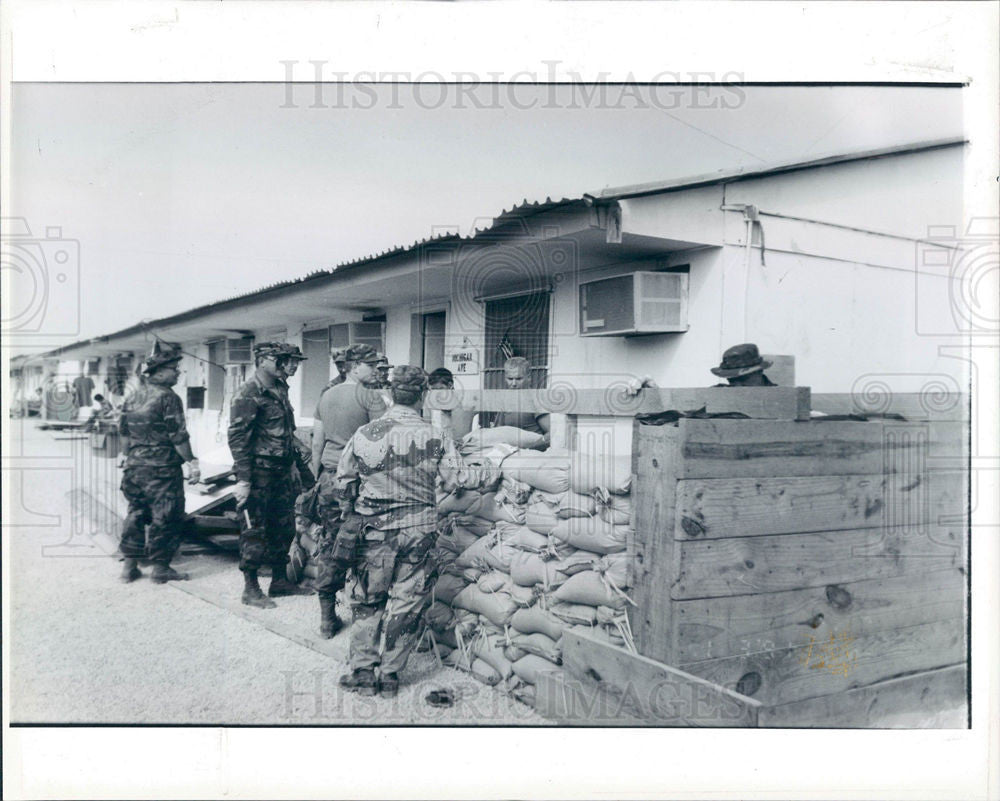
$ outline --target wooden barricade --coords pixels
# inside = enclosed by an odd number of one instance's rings
[[[680,419],[674,424],[632,426],[633,535],[627,546],[633,566],[630,619],[638,655],[574,632],[563,634],[563,667],[544,675],[536,688],[538,710],[567,724],[608,725],[839,727],[879,726],[888,714],[914,715],[961,707],[966,700],[968,512],[967,397],[926,399],[898,393],[874,410],[850,395],[817,395],[799,387],[643,390],[636,398],[617,387],[607,390],[435,391],[424,402],[438,423],[449,427],[452,412],[498,411],[548,413],[553,447],[575,448],[580,420],[588,417],[625,419],[670,410],[744,414],[746,419]],[[810,416],[813,410],[842,418],[879,412],[876,418],[822,420]]]
[[[635,571],[632,595],[638,605],[631,622],[639,653],[762,703],[757,725],[864,725],[876,696],[884,690],[897,706],[928,712],[932,701],[960,703],[966,659],[967,535],[967,427],[961,420],[839,421],[681,420],[676,427],[636,426],[634,451]]]

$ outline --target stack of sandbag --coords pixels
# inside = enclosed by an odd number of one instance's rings
[[[617,645],[631,644],[625,612],[630,581],[626,549],[631,522],[630,477],[619,464],[603,468],[584,464],[579,455],[553,450],[543,453],[521,448],[502,459],[500,484],[494,493],[482,493],[472,499],[453,496],[441,502],[449,517],[437,542],[443,561],[432,604],[424,618],[446,663],[465,670],[489,683],[516,690],[519,697],[529,698],[540,673],[561,665],[561,633],[578,627]],[[599,478],[611,486],[591,484]]]

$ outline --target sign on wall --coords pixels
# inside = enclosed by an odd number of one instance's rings
[[[480,366],[478,349],[474,348],[461,348],[450,351],[446,357],[446,365],[451,372],[455,375],[478,375],[480,371]]]

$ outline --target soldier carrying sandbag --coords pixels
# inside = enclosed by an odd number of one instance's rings
[[[350,672],[339,679],[343,688],[366,695],[394,696],[398,691],[399,675],[415,645],[422,613],[427,607],[438,570],[431,553],[437,538],[438,517],[435,486],[439,477],[446,492],[461,488],[474,489],[496,481],[493,467],[474,468],[464,465],[450,438],[419,414],[427,385],[427,374],[419,367],[404,365],[395,367],[390,389],[394,405],[379,419],[360,427],[345,446],[336,475],[343,505],[351,510],[341,529],[341,540],[347,530],[357,533],[357,556],[352,606],[354,617],[350,642]]]

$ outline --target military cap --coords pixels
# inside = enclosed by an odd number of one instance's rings
[[[288,343],[283,343],[282,346],[284,354],[290,358],[301,360],[307,360],[308,357],[305,357],[298,346]]]
[[[271,342],[262,342],[255,344],[253,350],[254,354],[256,358],[269,357],[276,357],[287,356],[288,354],[283,343]]]
[[[346,356],[346,360],[352,362],[365,362],[371,364],[377,364],[379,360],[377,351],[371,345],[363,344],[352,345],[347,349]]]
[[[721,377],[731,378],[749,374],[766,369],[772,365],[771,361],[765,360],[761,357],[757,345],[753,343],[743,343],[729,348],[724,352],[722,361],[718,367],[709,368],[712,373]]]
[[[399,389],[414,392],[420,392],[427,388],[428,381],[426,372],[422,368],[410,365],[398,365],[393,368],[393,372],[391,384],[393,389]]]
[[[161,367],[177,363],[182,359],[183,355],[178,346],[170,343],[161,343],[158,341],[154,346],[153,353],[144,361],[143,370],[146,374],[150,374]]]
[[[341,364],[347,362],[347,355],[349,348],[339,348],[331,350],[331,357],[334,363]]]

